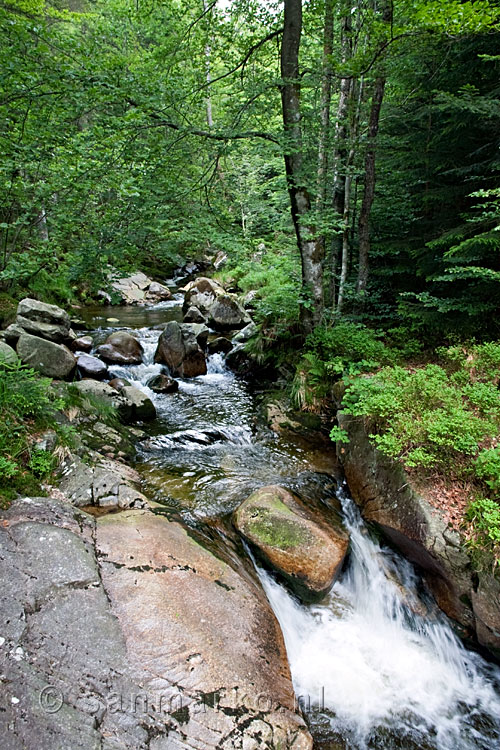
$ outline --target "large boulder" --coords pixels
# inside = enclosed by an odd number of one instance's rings
[[[114,296],[119,298],[120,302],[127,304],[131,304],[144,303],[146,296],[146,291],[152,282],[143,272],[137,272],[125,277],[113,280],[111,286]]]
[[[221,332],[246,327],[252,322],[250,317],[233,296],[226,294],[219,294],[211,307],[208,316],[208,324],[215,330]]]
[[[4,363],[8,365],[15,365],[18,359],[16,352],[13,348],[4,342],[0,340],[0,364]]]
[[[339,444],[338,451],[353,498],[360,507],[365,519],[376,524],[387,537],[405,556],[418,565],[438,604],[449,616],[459,622],[468,634],[476,635],[478,642],[500,658],[500,580],[486,571],[475,572],[458,533],[451,528],[443,513],[430,499],[432,486],[417,485],[398,463],[378,451],[370,441],[363,420],[338,412],[338,425],[348,433],[349,443]]]
[[[87,354],[82,354],[77,357],[77,368],[82,378],[92,378],[98,380],[102,380],[108,378],[108,369],[105,363],[96,357],[91,356]]]
[[[106,362],[112,364],[121,364],[125,365],[134,364],[139,364],[142,362],[143,348],[139,341],[129,333],[122,331],[117,331],[109,335],[104,344],[100,346],[96,349],[96,354]]]
[[[185,297],[182,311],[186,314],[190,307],[196,307],[206,318],[209,315],[211,308],[218,296],[225,293],[224,288],[217,282],[206,277],[199,277],[184,287]]]
[[[207,346],[208,337],[210,333],[209,328],[205,324],[199,323],[182,323],[181,327],[183,331],[183,335],[189,337],[190,334],[193,334],[197,342],[201,349],[205,350]]]
[[[26,298],[20,301],[17,309],[16,324],[28,333],[58,343],[67,342],[70,329],[70,317],[66,312],[57,306],[45,303],[30,298]]]
[[[183,320],[187,323],[197,323],[206,324],[207,320],[206,318],[197,307],[192,306],[188,308],[188,309],[184,315]]]
[[[317,600],[327,593],[339,574],[348,549],[348,536],[340,523],[328,524],[287,490],[277,485],[258,489],[238,507],[234,515],[234,524],[243,537],[255,547],[260,555],[286,579],[299,596],[307,601]]]
[[[154,747],[184,750],[191,748],[229,748],[310,750],[312,742],[302,718],[295,713],[295,702],[283,638],[278,624],[260,587],[203,547],[180,525],[146,511],[128,511],[98,518],[96,540],[103,583],[127,645],[130,670],[141,675],[144,693],[164,696],[164,710],[183,725],[178,729],[173,721],[168,744]]]
[[[166,364],[172,376],[188,378],[206,374],[207,370],[205,355],[199,346],[194,332],[187,327],[181,325],[175,321],[170,321],[160,335],[155,356],[155,362]]]
[[[54,378],[63,379],[69,379],[72,375],[76,366],[76,360],[74,356],[67,347],[27,333],[23,333],[20,337],[17,344],[17,354],[24,364],[28,365],[38,371],[43,375]]]

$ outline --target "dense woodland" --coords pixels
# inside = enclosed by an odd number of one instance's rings
[[[111,273],[140,268],[162,281],[187,260],[228,255],[218,277],[236,293],[256,292],[254,317],[260,330],[247,347],[257,362],[278,368],[287,378],[293,399],[304,409],[320,411],[330,401],[332,385],[343,376],[348,387],[344,408],[372,419],[378,447],[413,469],[444,474],[471,484],[469,517],[477,523],[468,540],[498,551],[500,540],[500,465],[499,432],[500,182],[500,6],[487,0],[386,0],[283,2],[184,0],[8,0],[0,3],[0,172],[0,312],[6,324],[18,300],[27,295],[63,305],[92,303]],[[331,436],[341,441],[345,436],[335,427]]]

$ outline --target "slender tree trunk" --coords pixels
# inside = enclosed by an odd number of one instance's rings
[[[341,314],[343,307],[344,296],[349,264],[350,232],[350,224],[351,206],[350,208],[352,175],[351,174],[351,162],[355,152],[351,151],[349,158],[349,163],[347,166],[347,171],[344,188],[345,188],[344,207],[342,235],[342,252],[341,273],[339,285],[339,290],[337,306],[337,313]]]
[[[358,294],[365,294],[367,285],[369,272],[369,258],[371,246],[370,232],[371,228],[370,223],[371,211],[375,194],[376,176],[375,160],[376,156],[376,142],[379,125],[380,114],[385,88],[385,77],[378,77],[375,82],[368,129],[368,145],[365,158],[365,171],[363,200],[360,211],[358,230],[359,238],[359,262],[357,288]]]
[[[376,178],[376,145],[380,119],[380,114],[383,101],[386,81],[385,75],[379,75],[375,81],[368,127],[368,144],[365,159],[364,193],[360,212],[358,228],[359,242],[359,261],[357,287],[358,294],[365,295],[369,276],[369,260],[371,245],[370,233],[371,229],[370,223],[371,211],[375,194]],[[393,1],[385,0],[382,13],[382,20],[386,23],[392,25],[393,15]]]
[[[340,218],[344,216],[344,207],[346,168],[347,143],[348,110],[353,88],[351,78],[341,78],[334,137],[335,144],[333,158],[333,179],[332,204],[334,215]],[[337,263],[341,252],[342,240],[340,233],[335,233],[332,238],[331,251],[331,264],[330,297],[335,307],[335,276]],[[341,23],[341,49],[342,63],[346,64],[352,53],[351,42],[349,36],[352,24],[350,16],[344,16]]]
[[[328,153],[327,146],[330,121],[331,89],[331,58],[333,51],[333,14],[334,0],[325,0],[323,55],[322,66],[323,70],[320,112],[320,132],[318,146],[317,194],[317,210],[321,211],[324,205],[326,194],[326,179],[328,168]]]
[[[314,229],[311,225],[311,200],[304,183],[300,104],[299,61],[299,53],[302,25],[302,5],[300,0],[284,0],[284,27],[281,51],[281,89],[282,107],[285,137],[285,151],[284,156],[292,217],[301,258],[303,288],[306,295],[311,295],[313,304],[301,304],[301,321],[304,332],[308,333],[321,319],[324,305],[323,288],[323,249],[321,241],[316,237]]]

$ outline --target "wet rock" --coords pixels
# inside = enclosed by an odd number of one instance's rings
[[[115,390],[120,391],[126,386],[131,386],[131,383],[125,379],[119,378],[114,378],[109,381],[108,385],[115,389]]]
[[[489,649],[500,661],[500,580],[488,571],[482,571],[478,578],[477,589],[471,589],[471,599],[475,622],[476,633],[479,643]]]
[[[0,341],[0,364],[4,363],[10,365],[14,365],[18,361],[18,357],[15,350],[10,346],[4,342]]]
[[[232,342],[228,339],[224,337],[218,337],[208,343],[208,352],[210,355],[219,353],[226,354],[232,350],[233,346]]]
[[[207,320],[206,318],[197,307],[192,306],[188,308],[188,309],[183,318],[184,322],[189,323],[197,323],[206,324]]]
[[[70,323],[72,328],[76,330],[84,330],[88,327],[86,322],[82,319],[78,318],[71,318],[71,319]]]
[[[165,286],[157,282],[152,281],[147,289],[146,298],[149,301],[160,301],[169,300],[172,295],[170,290]]]
[[[241,330],[233,337],[233,342],[240,343],[245,343],[258,332],[257,325],[252,322],[247,325]]]
[[[69,379],[72,375],[76,366],[76,359],[66,346],[49,341],[27,333],[23,333],[20,337],[17,344],[17,354],[23,363],[32,367],[42,374],[52,378],[65,379]]]
[[[178,391],[179,385],[177,381],[164,374],[159,374],[150,379],[147,384],[150,389],[156,393],[173,393]]]
[[[79,351],[83,352],[88,353],[92,350],[93,345],[93,341],[91,336],[82,336],[84,337],[79,337],[74,340],[71,345],[71,350],[75,352]]]
[[[86,354],[84,354],[77,357],[77,367],[80,374],[83,378],[92,378],[98,380],[102,380],[108,378],[108,369],[104,362],[97,358]]]
[[[338,424],[348,432],[349,443],[339,446],[338,451],[352,495],[367,520],[375,523],[398,549],[420,568],[439,606],[452,618],[459,622],[466,630],[475,634],[479,642],[494,653],[500,652],[500,582],[490,578],[487,572],[479,573],[476,581],[470,560],[456,533],[450,530],[444,516],[425,498],[425,487],[416,488],[401,466],[375,449],[368,438],[363,421],[338,412]]]
[[[183,333],[184,337],[188,336],[193,335],[201,349],[205,350],[207,346],[208,337],[210,332],[209,328],[205,325],[200,323],[182,323],[181,326]]]
[[[251,361],[246,351],[245,344],[238,344],[232,348],[226,357],[226,365],[231,369],[237,372],[247,372],[251,367]]]
[[[17,309],[16,324],[28,333],[58,343],[63,343],[67,340],[70,328],[70,317],[66,312],[57,306],[45,303],[29,298],[24,298],[19,304]]]
[[[340,524],[329,526],[320,517],[284,488],[272,486],[259,489],[240,505],[234,515],[234,523],[239,532],[257,549],[259,554],[285,578],[300,597],[308,601],[319,599],[331,588],[339,573],[348,549],[348,535]]]
[[[112,364],[140,364],[142,361],[143,348],[139,341],[132,335],[124,331],[117,331],[108,336],[105,343],[96,349],[96,354],[106,362]]]
[[[101,563],[102,579],[127,645],[130,669],[141,672],[144,692],[162,695],[174,718],[183,722],[181,728],[172,727],[167,748],[226,748],[247,747],[252,738],[259,738],[264,723],[269,747],[311,750],[312,742],[302,719],[294,711],[294,696],[281,631],[260,588],[199,545],[180,525],[148,512],[129,511],[116,515],[108,515],[98,519],[96,539]]]
[[[188,328],[174,321],[170,321],[160,335],[154,361],[162,363],[167,365],[172,375],[176,377],[193,377],[206,374],[207,370],[205,355],[199,346],[194,333]]]
[[[239,304],[235,299],[227,294],[220,294],[211,307],[209,312],[208,321],[209,325],[216,331],[226,331],[245,327],[252,322],[248,314]]]
[[[120,394],[132,405],[132,421],[150,421],[156,418],[156,410],[153,403],[143,391],[133,386],[126,386],[121,389]]]

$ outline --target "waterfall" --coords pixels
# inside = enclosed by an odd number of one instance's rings
[[[350,742],[348,748],[433,748],[441,750],[500,747],[500,670],[487,664],[479,655],[466,650],[454,634],[446,618],[440,614],[429,618],[418,596],[418,579],[411,565],[394,553],[381,547],[369,534],[354,503],[341,491],[340,496],[344,512],[344,522],[351,535],[351,556],[349,568],[324,602],[314,605],[302,605],[264,569],[256,568],[283,631],[296,692],[300,703],[312,721],[328,721],[333,731]]]

